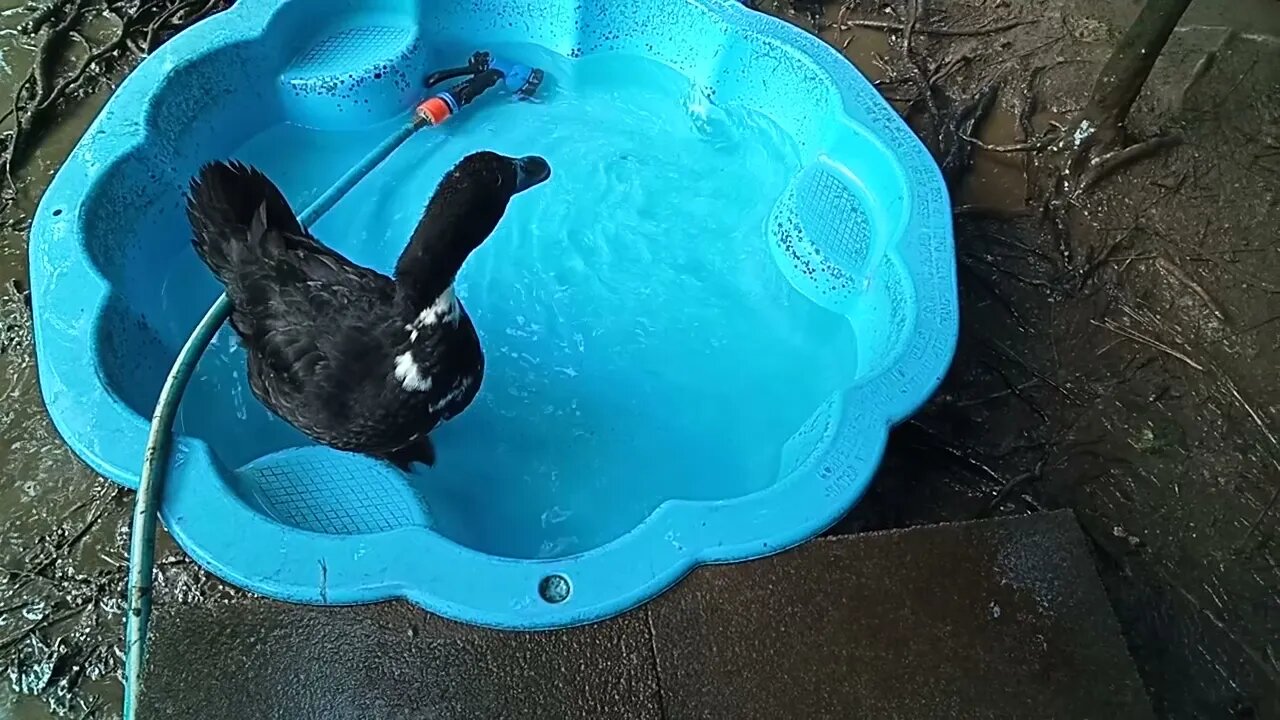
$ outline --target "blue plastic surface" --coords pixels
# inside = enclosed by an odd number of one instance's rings
[[[100,474],[136,488],[152,407],[178,347],[220,290],[191,253],[182,205],[185,185],[202,161],[231,155],[270,126],[287,121],[324,131],[390,128],[422,97],[421,78],[435,68],[460,65],[472,50],[534,44],[570,59],[620,52],[643,55],[684,74],[710,98],[761,112],[796,141],[800,162],[757,233],[785,282],[821,307],[849,318],[858,337],[850,384],[831,395],[772,452],[779,471],[763,485],[710,478],[704,493],[673,491],[649,505],[630,503],[628,492],[591,495],[591,540],[565,551],[548,526],[558,521],[557,486],[524,491],[530,519],[472,521],[463,504],[447,502],[431,473],[409,477],[379,463],[315,446],[262,410],[243,385],[243,358],[226,328],[215,341],[184,401],[161,515],[172,535],[200,564],[235,584],[283,600],[344,605],[400,597],[462,622],[532,630],[584,623],[622,612],[667,589],[696,564],[744,560],[770,554],[808,539],[838,520],[862,495],[883,453],[888,428],[918,407],[938,385],[955,348],[957,329],[954,250],[948,198],[936,165],[898,116],[858,72],[821,40],[729,0],[478,0],[470,3],[332,0],[241,0],[233,8],[173,38],[126,79],[55,178],[37,212],[29,249],[40,383],[53,421],[70,446]],[[299,210],[324,182],[278,176]],[[337,246],[355,259],[388,269],[395,249]],[[492,354],[484,320],[491,294],[463,295]],[[538,66],[537,58],[502,51],[512,61]],[[468,109],[439,131],[460,126]],[[515,209],[503,227],[526,218]]]

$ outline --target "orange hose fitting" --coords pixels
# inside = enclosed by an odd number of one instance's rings
[[[438,125],[442,123],[450,117],[452,113],[452,109],[447,102],[438,96],[434,96],[421,103],[417,108],[415,112],[417,117],[428,125]]]

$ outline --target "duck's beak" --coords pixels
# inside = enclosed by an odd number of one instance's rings
[[[522,192],[543,182],[549,178],[551,173],[550,167],[546,160],[538,156],[524,156],[515,161],[517,173],[516,186],[516,193]]]

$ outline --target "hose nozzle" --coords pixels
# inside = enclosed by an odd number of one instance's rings
[[[544,78],[544,70],[517,63],[509,63],[499,60],[491,60],[490,67],[502,73],[504,86],[515,95],[523,99],[531,97],[536,93]]]
[[[519,99],[528,99],[536,93],[544,78],[544,71],[526,65],[494,59],[487,51],[473,53],[466,66],[438,71],[426,77],[425,81],[426,87],[432,87],[448,80],[461,77],[466,79],[447,90],[438,93],[419,105],[414,113],[418,121],[427,125],[438,125],[446,120],[459,109],[469,104],[488,89],[501,82],[506,89]]]

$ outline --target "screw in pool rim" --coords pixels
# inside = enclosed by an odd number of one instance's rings
[[[553,574],[545,577],[539,582],[538,591],[541,598],[546,602],[552,604],[559,604],[568,599],[572,591],[571,583],[566,576],[559,574]]]

